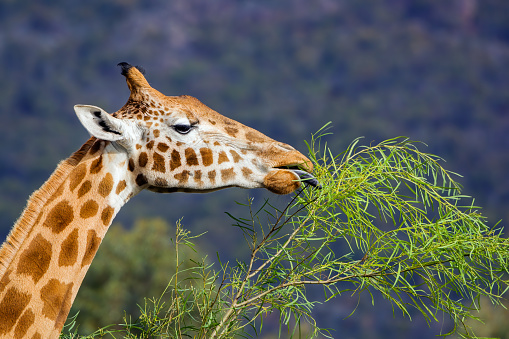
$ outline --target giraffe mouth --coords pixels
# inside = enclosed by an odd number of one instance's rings
[[[322,187],[318,180],[310,173],[300,169],[300,167],[299,167],[295,165],[291,166],[279,166],[275,168],[280,169],[290,170],[302,180],[302,182],[309,186],[318,187],[316,188],[321,189]]]

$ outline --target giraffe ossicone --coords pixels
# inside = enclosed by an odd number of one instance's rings
[[[26,207],[0,250],[0,338],[57,338],[63,326],[80,285],[107,230],[119,209],[132,197],[145,188],[158,193],[184,192],[208,192],[228,187],[265,188],[277,194],[288,194],[300,187],[303,181],[312,186],[320,186],[312,174],[313,166],[309,159],[289,145],[276,141],[253,129],[221,115],[191,96],[166,96],[151,87],[140,69],[125,63],[119,63],[130,90],[130,98],[121,109],[110,115],[99,107],[87,105],[75,105],[75,113],[92,136],[80,149],[60,164],[45,184],[30,197]]]

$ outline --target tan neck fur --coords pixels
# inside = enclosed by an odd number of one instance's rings
[[[50,178],[29,200],[27,207],[11,232],[0,253],[0,338],[45,337],[58,337],[80,285],[105,234],[115,214],[120,208],[135,192],[130,191],[130,178],[119,178],[118,172],[129,173],[127,170],[115,171],[115,167],[127,167],[127,161],[103,152],[108,143],[91,138],[78,152],[60,164]],[[17,303],[11,303],[12,299],[16,299]]]

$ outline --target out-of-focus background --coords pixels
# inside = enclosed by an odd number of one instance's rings
[[[360,0],[202,1],[196,0],[30,1],[0,0],[0,238],[4,238],[25,205],[27,197],[45,181],[59,161],[78,149],[88,136],[73,113],[73,104],[93,104],[113,113],[125,103],[129,92],[116,64],[122,61],[145,67],[148,81],[166,95],[192,94],[217,111],[306,152],[305,139],[329,121],[333,122],[328,144],[338,154],[355,138],[363,135],[365,144],[402,135],[427,143],[427,150],[446,159],[445,167],[460,174],[465,193],[474,196],[491,223],[502,220],[502,226],[509,217],[509,8],[508,0]],[[159,289],[171,275],[165,275],[163,263],[128,264],[126,270],[137,271],[131,275],[112,272],[131,256],[136,263],[142,239],[166,240],[160,246],[170,249],[171,228],[180,217],[193,234],[208,232],[198,240],[199,252],[232,260],[245,257],[248,252],[241,233],[224,212],[235,214],[241,211],[235,201],[245,202],[249,195],[259,204],[266,198],[283,205],[289,197],[277,197],[260,190],[232,189],[205,195],[161,195],[145,192],[131,200],[116,218],[115,235],[126,242],[110,251],[99,249],[97,266],[104,269],[82,288],[87,300],[76,299],[80,307],[93,313],[98,323],[111,313],[135,309],[141,301],[132,296]],[[334,338],[428,338],[451,329],[447,316],[429,325],[417,313],[410,322],[378,296],[373,307],[368,293],[360,299],[346,295],[314,310],[320,326],[334,329]],[[484,329],[497,328],[491,335],[508,336],[494,318],[503,311],[491,310]],[[105,297],[113,295],[121,299],[104,305]],[[100,265],[105,260],[119,264],[110,269]],[[158,238],[143,232],[156,229]],[[148,257],[163,260],[152,251]],[[268,339],[273,333],[262,333]],[[147,242],[145,252],[152,246]]]

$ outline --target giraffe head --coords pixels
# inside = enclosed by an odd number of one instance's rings
[[[138,186],[157,192],[206,192],[234,186],[246,188],[254,188],[263,187],[277,194],[286,194],[298,189],[302,180],[316,187],[319,183],[311,174],[313,167],[311,161],[291,146],[274,140],[255,130],[215,112],[195,98],[188,96],[166,96],[151,87],[139,69],[126,63],[119,63],[131,93],[127,103],[118,111],[111,115],[98,107],[85,105],[75,105],[75,110],[81,122],[90,133],[97,138],[114,143],[119,152],[127,152],[129,158],[127,166]]]

